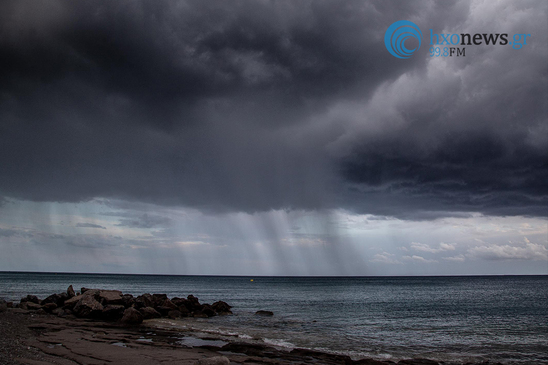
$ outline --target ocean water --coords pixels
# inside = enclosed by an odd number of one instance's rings
[[[491,361],[507,364],[548,364],[548,276],[418,277],[231,277],[24,273],[0,273],[0,299],[17,300],[30,293],[43,298],[50,294],[64,291],[71,283],[77,291],[80,287],[114,289],[135,295],[146,293],[164,293],[171,297],[185,297],[190,294],[197,296],[202,304],[222,300],[233,306],[234,315],[204,319],[160,320],[157,325],[178,328],[187,335],[213,334],[220,339],[237,337],[246,341],[265,343],[284,348],[302,347],[349,355],[356,359],[364,357],[396,360],[412,357],[421,357],[457,363]],[[276,314],[272,317],[254,316],[256,310],[270,310]],[[184,341],[193,341],[191,336]]]

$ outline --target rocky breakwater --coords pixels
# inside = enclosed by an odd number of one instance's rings
[[[173,319],[185,317],[199,317],[203,318],[232,314],[230,305],[222,301],[218,301],[212,304],[201,304],[196,296],[190,295],[186,298],[175,297],[170,299],[166,294],[143,294],[136,297],[130,294],[124,294],[120,291],[82,288],[80,293],[76,293],[71,284],[65,293],[53,294],[42,300],[32,295],[22,298],[17,307],[26,310],[30,310],[45,314],[50,313],[62,317],[72,315],[78,317],[117,322],[128,325],[140,324],[144,319],[159,318],[165,317]]]

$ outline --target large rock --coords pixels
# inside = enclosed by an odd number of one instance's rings
[[[104,308],[102,304],[97,301],[94,296],[85,294],[80,296],[81,298],[76,304],[73,309],[74,314],[79,317],[98,317],[101,315]],[[86,291],[87,294],[90,291]]]
[[[80,300],[84,296],[80,295],[77,295],[79,296],[75,296],[69,299],[64,302],[64,308],[72,309]]]
[[[162,305],[165,307],[167,307],[171,308],[175,310],[178,310],[178,306],[173,303],[170,299],[166,299]]]
[[[188,300],[184,298],[174,297],[170,300],[177,306],[184,305]]]
[[[122,295],[122,303],[126,309],[132,306],[135,302],[135,298],[130,294],[126,294]]]
[[[231,310],[231,306],[226,303],[227,302],[222,301],[218,301],[214,303],[211,306],[216,313],[220,315],[225,315],[232,314]]]
[[[40,302],[43,305],[51,303],[55,303],[57,307],[60,307],[64,305],[65,300],[69,299],[68,294],[64,293],[59,293],[61,294],[53,294],[49,296]]]
[[[152,294],[146,293],[135,298],[134,303],[135,308],[139,309],[145,307],[154,307],[152,298]]]
[[[153,294],[152,297],[153,304],[152,306],[154,307],[163,306],[166,300],[168,300],[168,298],[166,294]]]
[[[143,322],[143,317],[141,313],[136,309],[132,307],[125,309],[121,322],[127,325],[137,325]]]
[[[122,318],[123,314],[124,314],[125,308],[123,305],[112,304],[104,307],[101,316],[102,319],[110,321],[116,321]]]
[[[190,312],[186,306],[182,305],[178,307],[180,309],[178,309],[181,313],[182,317],[188,317],[190,314]]]
[[[182,316],[181,312],[177,310],[172,310],[168,312],[167,316],[172,319],[174,319],[181,318]]]
[[[216,315],[216,313],[212,307],[212,306],[208,304],[204,304],[202,310],[202,312],[208,316],[208,317],[212,317]]]
[[[201,310],[202,307],[200,303],[199,302],[198,298],[192,295],[189,295],[187,298],[188,302],[186,303],[187,307],[190,311],[199,310]]]
[[[208,315],[203,312],[200,310],[192,312],[192,316],[196,318],[208,318]]]
[[[27,295],[27,296],[21,299],[21,303],[26,302],[31,302],[36,304],[40,304],[41,301],[40,300],[37,296],[33,295]]]
[[[162,305],[158,306],[157,306],[154,308],[164,316],[168,315],[169,312],[174,310],[179,311],[179,308],[173,303],[168,299],[166,299]]]
[[[98,300],[101,304],[106,305],[122,305],[123,303],[122,296],[122,292],[121,291],[113,290],[101,290],[98,294]]]
[[[227,357],[223,356],[214,356],[216,357],[211,357],[197,360],[194,365],[230,365],[230,361]]]
[[[38,310],[42,308],[43,307],[39,304],[34,303],[29,301],[30,302],[26,302],[26,309],[33,310]]]
[[[91,296],[95,298],[95,299],[99,301],[100,297],[99,298],[99,293],[102,291],[99,289],[89,289],[83,288],[81,289],[85,291],[82,294],[82,295],[87,296]]]
[[[55,308],[51,313],[58,316],[59,317],[66,317],[67,314],[63,308]]]
[[[167,315],[170,311],[174,310],[173,308],[161,306],[158,306],[153,309],[157,310],[162,316],[167,316]]]
[[[188,310],[193,313],[200,312],[202,311],[203,307],[203,305],[199,303],[198,298],[194,297],[193,295],[189,295],[187,298],[187,302],[185,304]]]
[[[151,307],[144,307],[138,310],[142,315],[144,320],[145,319],[160,318],[161,316],[161,314],[153,308]]]
[[[71,298],[75,296],[76,294],[74,290],[72,285],[70,285],[67,289],[67,294],[69,298]]]
[[[56,304],[52,302],[48,302],[50,303],[43,304],[42,307],[46,312],[50,313],[57,308],[58,308]]]

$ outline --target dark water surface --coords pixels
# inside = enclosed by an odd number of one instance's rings
[[[164,293],[171,297],[185,297],[191,293],[207,304],[221,299],[232,305],[235,315],[208,319],[186,319],[170,324],[195,331],[235,336],[251,341],[263,342],[284,347],[303,347],[347,354],[354,358],[367,357],[396,360],[411,357],[423,357],[440,360],[461,362],[490,360],[510,364],[548,364],[548,276],[418,277],[231,277],[28,273],[0,273],[0,299],[17,300],[30,293],[43,298],[50,294],[64,291],[71,283],[76,290],[80,287],[114,289],[135,295],[146,293]],[[259,309],[273,311],[276,315],[266,318],[253,315]]]

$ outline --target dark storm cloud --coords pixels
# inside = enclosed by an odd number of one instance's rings
[[[385,28],[398,19],[414,20],[424,30],[464,29],[481,26],[468,2],[346,2],[334,1],[288,2],[227,1],[145,2],[3,2],[0,17],[0,163],[2,170],[0,193],[5,196],[40,201],[80,201],[102,196],[167,205],[186,205],[208,210],[260,211],[283,208],[316,209],[340,207],[361,212],[416,218],[443,216],[453,211],[499,214],[546,215],[546,77],[546,22],[501,23],[493,32],[521,31],[533,34],[531,48],[507,55],[499,50],[476,48],[476,53],[446,66],[455,77],[432,78],[431,66],[423,56],[401,61],[391,56],[383,46]],[[120,225],[148,228],[169,224],[151,216],[121,218]],[[546,16],[546,4],[531,2],[521,10]],[[381,93],[400,82],[405,91]],[[349,104],[344,113],[337,113],[338,106]]]

